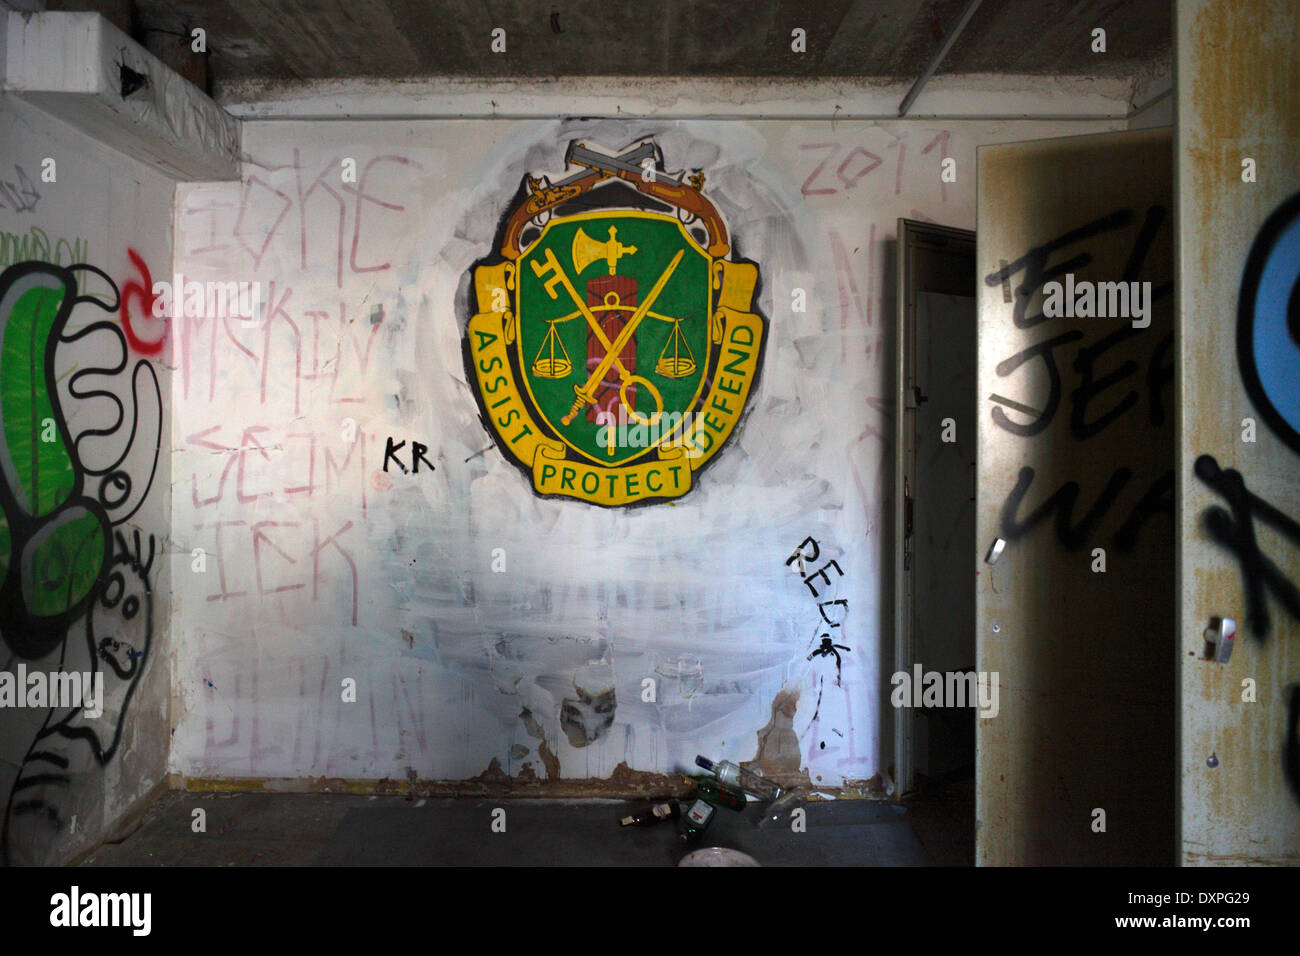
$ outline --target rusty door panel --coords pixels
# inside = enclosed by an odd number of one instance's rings
[[[1184,864],[1300,863],[1300,756],[1294,736],[1300,698],[1300,617],[1283,595],[1300,584],[1300,441],[1287,433],[1286,416],[1270,413],[1274,402],[1287,406],[1277,380],[1247,391],[1254,349],[1240,347],[1241,310],[1255,300],[1245,279],[1253,248],[1266,253],[1269,237],[1300,221],[1300,70],[1296,57],[1300,34],[1293,4],[1250,0],[1230,4],[1195,0],[1177,4],[1179,279],[1180,336],[1178,358],[1183,428],[1179,442],[1180,668],[1180,859]],[[1263,351],[1281,356],[1291,382],[1300,377],[1300,330],[1285,331],[1281,310],[1260,308],[1250,322],[1278,323]],[[1212,617],[1233,617],[1240,629],[1227,663],[1207,659],[1202,634]],[[1293,257],[1264,281],[1294,289],[1296,261]]]

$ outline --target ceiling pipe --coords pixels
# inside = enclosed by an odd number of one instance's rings
[[[901,103],[898,112],[900,118],[904,116],[911,105],[952,47],[980,5],[983,0],[970,0],[958,20],[945,38],[941,46],[931,59],[922,73],[917,79]]]

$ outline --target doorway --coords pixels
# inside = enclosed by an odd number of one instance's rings
[[[975,232],[905,219],[898,220],[898,321],[895,486],[895,622],[895,674],[972,673],[976,665],[975,590],[970,567],[975,552],[977,329]],[[918,778],[927,785],[969,781],[972,801],[975,759],[974,708],[925,706],[920,699],[894,709],[896,794],[903,796],[918,790]],[[912,681],[913,694],[919,695],[920,687]]]

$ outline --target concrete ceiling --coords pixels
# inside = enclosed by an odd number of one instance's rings
[[[349,77],[664,76],[671,75],[916,78],[966,8],[967,0],[494,0],[132,0],[135,31],[187,32],[198,25],[207,30],[210,74],[214,88],[265,80],[288,81]],[[999,73],[1128,76],[1170,56],[1172,12],[1170,0],[984,0],[939,69],[939,73]],[[497,27],[507,30],[507,53],[490,53],[491,33]],[[791,29],[807,30],[807,53],[791,52]],[[1092,30],[1106,29],[1108,53],[1091,52]]]

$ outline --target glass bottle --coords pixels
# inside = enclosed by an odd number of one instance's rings
[[[694,787],[698,796],[717,806],[723,806],[733,810],[742,811],[746,804],[746,798],[744,794],[738,791],[728,788],[715,778],[701,776],[699,777],[684,777],[683,781]]]
[[[781,794],[781,788],[775,783],[760,775],[729,761],[714,762],[703,756],[696,756],[696,764],[704,769],[713,773],[723,785],[751,794],[762,800],[776,800]]]
[[[698,840],[700,836],[709,826],[716,812],[715,807],[702,798],[696,798],[680,817],[678,823],[679,837],[682,842],[689,843]]]
[[[665,820],[678,818],[679,808],[675,801],[657,803],[649,807],[643,808],[620,818],[619,822],[621,827],[636,826],[651,826]]]

